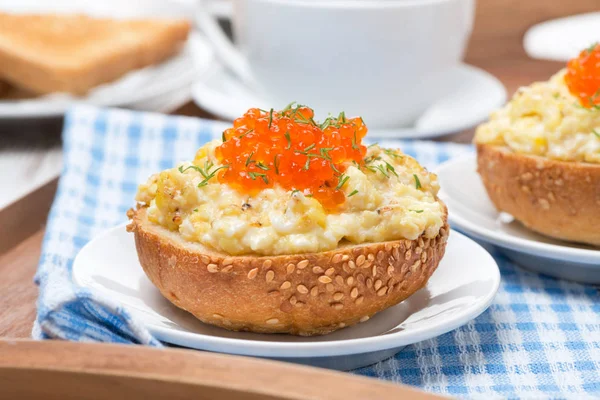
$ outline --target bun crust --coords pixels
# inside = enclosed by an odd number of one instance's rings
[[[554,238],[600,246],[600,165],[590,163],[557,161],[542,157],[515,153],[505,147],[477,144],[478,171],[489,196],[497,209],[509,213],[531,230]]]
[[[203,322],[231,330],[265,333],[287,333],[306,336],[326,334],[341,328],[365,321],[376,313],[401,302],[424,286],[444,255],[449,229],[446,221],[435,239],[423,238],[357,245],[343,245],[334,250],[320,253],[271,256],[231,256],[208,249],[200,244],[187,242],[176,232],[172,232],[147,220],[145,207],[128,213],[132,220],[127,229],[134,233],[139,260],[147,276],[168,300],[178,307],[187,311]]]

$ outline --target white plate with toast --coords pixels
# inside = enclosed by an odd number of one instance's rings
[[[98,73],[111,68],[110,59],[115,62],[114,68],[132,69],[114,80],[94,87],[84,95],[72,95],[65,93],[52,93],[40,95],[32,95],[35,91],[10,81],[19,77],[7,77],[4,81],[0,73],[0,118],[25,118],[59,116],[74,102],[84,102],[104,106],[132,106],[143,107],[150,100],[190,87],[193,81],[204,73],[215,59],[210,44],[199,34],[192,31],[183,45],[178,46],[175,54],[161,61],[139,69],[123,67],[123,64],[141,65],[148,62],[141,59],[162,59],[166,53],[165,42],[173,43],[175,35],[182,35],[174,28],[161,30],[161,34],[153,35],[150,26],[120,24],[121,20],[147,18],[159,21],[170,19],[189,20],[191,14],[189,7],[179,2],[154,0],[139,0],[124,3],[116,0],[101,2],[89,2],[81,0],[64,0],[53,2],[42,2],[31,0],[11,0],[0,3],[0,18],[7,18],[6,26],[15,23],[11,16],[24,14],[33,15],[33,26],[23,30],[23,54],[17,57],[9,48],[0,47],[0,60],[3,56],[10,60],[18,59],[26,68],[28,63],[42,63],[42,76],[53,76],[52,67],[57,60],[45,59],[46,53],[39,52],[38,60],[35,55],[35,35],[58,29],[77,28],[76,18],[82,15],[110,19],[106,24],[107,30],[113,32],[103,35],[101,23],[96,23],[89,33],[84,32],[69,34],[86,45],[66,43],[65,47],[76,55],[80,51],[93,51],[95,55],[87,57],[98,61]],[[139,50],[139,60],[125,57],[113,48],[133,46],[130,53],[137,53],[136,47],[124,39],[130,35],[140,35],[145,44]],[[120,29],[124,30],[121,35],[113,31]],[[38,86],[44,86],[44,80],[40,79]],[[97,44],[99,49],[90,44],[90,40]],[[0,26],[0,43],[2,43],[2,30]],[[36,19],[35,14],[42,15],[41,19]],[[27,56],[28,45],[32,54]],[[112,46],[106,46],[107,40]],[[67,13],[67,19],[62,18]]]
[[[600,249],[588,245],[572,243],[544,236],[528,229],[508,215],[497,210],[489,198],[477,172],[476,155],[467,155],[447,162],[438,167],[436,171],[442,189],[439,195],[449,208],[449,220],[452,226],[479,240],[499,247],[510,258],[522,266],[540,273],[565,279],[594,284],[600,284]]]
[[[496,262],[481,246],[458,232],[451,232],[445,256],[425,287],[403,302],[376,315],[366,322],[324,336],[302,337],[278,334],[260,334],[230,331],[204,324],[188,313],[179,309],[165,299],[145,275],[139,263],[133,236],[121,225],[102,234],[87,244],[76,257],[73,266],[73,278],[76,284],[120,303],[161,341],[191,348],[226,353],[270,358],[336,369],[347,370],[371,364],[394,355],[407,345],[435,337],[461,326],[485,311],[492,302],[500,284],[500,275]]]

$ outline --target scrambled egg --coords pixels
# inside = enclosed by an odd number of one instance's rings
[[[345,240],[355,243],[378,242],[400,239],[416,239],[423,233],[430,238],[437,236],[445,217],[445,208],[436,197],[439,188],[436,175],[426,172],[414,159],[399,152],[372,146],[368,151],[371,169],[358,168],[350,163],[345,173],[349,178],[342,188],[347,196],[345,203],[333,212],[327,212],[318,201],[298,191],[285,191],[279,186],[263,190],[253,197],[242,194],[213,178],[204,185],[198,186],[204,179],[195,169],[184,169],[192,163],[185,163],[150,177],[147,183],[140,186],[136,200],[148,206],[148,218],[153,222],[179,232],[186,239],[232,255],[249,254],[272,255],[327,251],[335,249],[340,241]],[[219,166],[213,151],[222,142],[213,140],[198,151],[194,165],[201,165],[207,161]],[[386,161],[393,167],[395,174],[386,168]],[[377,168],[378,164],[382,166],[387,175]]]
[[[551,159],[567,161],[580,161],[592,163],[600,163],[600,110],[584,108],[580,104],[578,98],[571,94],[564,80],[565,71],[563,70],[553,76],[549,81],[534,83],[530,86],[519,89],[510,102],[491,115],[490,121],[478,127],[475,137],[475,143],[507,146],[516,152],[547,157]]]

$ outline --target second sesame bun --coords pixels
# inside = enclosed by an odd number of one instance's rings
[[[355,245],[348,244],[327,252],[272,256],[231,256],[211,250],[200,244],[186,241],[177,233],[148,221],[145,207],[129,213],[131,220],[128,230],[134,233],[139,260],[147,276],[168,300],[178,307],[187,311],[203,322],[231,330],[265,333],[286,333],[306,336],[326,334],[341,328],[365,321],[378,312],[399,303],[423,287],[437,267],[445,251],[449,228],[445,221],[437,237],[430,239],[423,237],[413,240],[403,240]]]
[[[480,144],[477,147],[477,157],[478,171],[489,196],[498,210],[509,213],[529,229],[554,238],[600,246],[600,165],[591,163],[558,161],[542,157],[515,153],[506,147]]]

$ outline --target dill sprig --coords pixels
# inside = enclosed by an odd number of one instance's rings
[[[346,197],[351,197],[357,194],[358,192],[358,190],[354,190]]]
[[[413,174],[415,180],[415,184],[417,189],[421,189],[422,188],[421,183],[417,175],[415,174]]]
[[[180,173],[184,173],[191,169],[195,170],[201,174],[204,178],[198,185],[198,187],[202,187],[207,185],[210,179],[214,177],[219,170],[228,168],[230,165],[224,165],[216,168],[212,170],[211,169],[214,165],[212,161],[206,160],[203,168],[195,165],[191,165],[185,168],[181,165],[178,169]]]
[[[343,174],[339,176],[339,181],[335,189],[338,190],[340,190],[349,179],[349,177]]]
[[[268,178],[265,173],[260,173],[252,171],[248,172],[248,174],[252,180],[256,180],[258,176],[259,177],[263,180],[265,184],[268,184],[269,182]]]

